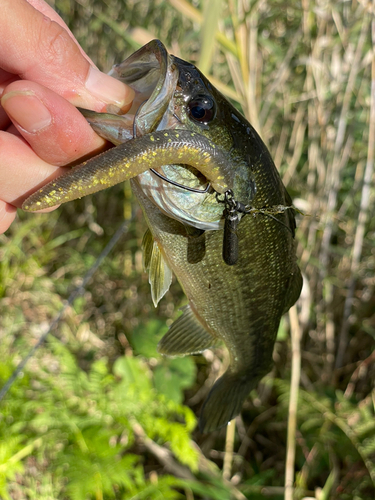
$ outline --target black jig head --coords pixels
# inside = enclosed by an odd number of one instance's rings
[[[234,195],[232,190],[229,190],[224,193],[224,200],[220,200],[217,195],[217,201],[226,205],[223,213],[225,221],[224,224],[223,249],[222,253],[224,262],[228,265],[234,265],[237,263],[239,255],[239,247],[237,229],[240,220],[238,213],[246,213],[246,206],[234,199]]]
[[[278,214],[282,214],[289,210],[297,211],[303,215],[305,215],[293,206],[276,205],[266,208],[256,208],[244,204],[235,200],[233,191],[229,189],[224,194],[224,199],[220,199],[218,193],[216,194],[216,198],[219,203],[225,203],[225,208],[223,213],[224,219],[223,256],[224,262],[228,265],[233,265],[237,263],[239,256],[239,245],[238,241],[237,228],[240,221],[239,214],[262,214],[274,220],[286,228],[292,235],[294,238],[294,230],[275,216]]]
[[[228,265],[233,265],[237,263],[238,259],[238,254],[239,250],[237,230],[239,219],[237,211],[233,208],[225,208],[224,213],[225,222],[224,223],[223,250],[223,254],[222,252],[224,262]]]

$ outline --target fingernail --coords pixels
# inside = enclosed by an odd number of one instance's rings
[[[1,103],[2,106],[11,119],[17,123],[24,130],[32,134],[38,132],[52,123],[52,116],[49,111],[39,98],[32,91],[13,91],[2,96]]]
[[[115,103],[120,109],[132,102],[135,94],[134,91],[123,83],[101,72],[94,67],[90,67],[85,86],[88,91],[95,96],[106,103]]]

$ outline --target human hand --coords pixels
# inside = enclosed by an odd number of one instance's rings
[[[100,72],[84,53],[65,24],[55,11],[42,0],[2,0],[2,10],[0,21],[0,234],[6,231],[15,218],[17,207],[21,207],[23,200],[39,187],[63,173],[63,167],[83,156],[103,148],[105,141],[95,134],[75,106],[79,106],[97,111],[105,111],[107,104],[114,104],[124,112],[130,107],[134,92],[122,83]]]

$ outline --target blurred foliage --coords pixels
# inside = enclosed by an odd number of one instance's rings
[[[229,482],[220,472],[227,457],[225,429],[204,437],[195,430],[195,415],[226,358],[221,350],[194,357],[168,360],[157,355],[155,346],[185,300],[176,281],[156,310],[152,305],[147,277],[143,274],[140,248],[145,224],[127,184],[67,205],[50,214],[36,216],[19,213],[19,219],[0,240],[0,386],[4,383],[50,323],[122,221],[133,209],[136,220],[89,283],[84,294],[69,307],[53,335],[35,354],[0,405],[0,497],[4,499],[178,499],[283,499],[291,361],[288,317],[282,321],[274,354],[275,368],[251,395],[237,421]],[[298,217],[298,254],[306,285],[298,305],[301,334],[302,364],[298,404],[294,499],[371,500],[375,494],[374,362],[375,316],[375,235],[373,167],[374,125],[369,114],[375,105],[371,85],[375,78],[371,32],[375,32],[373,5],[364,0],[359,2],[260,0],[205,1],[169,0],[50,0],[94,62],[105,71],[154,37],[160,38],[174,54],[206,68],[207,76],[250,120],[269,147],[296,206],[308,215]]]

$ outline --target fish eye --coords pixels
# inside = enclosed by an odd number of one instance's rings
[[[210,96],[202,95],[196,95],[188,104],[188,112],[191,118],[196,121],[200,123],[207,123],[213,120],[216,114],[216,105],[214,100]]]

